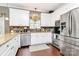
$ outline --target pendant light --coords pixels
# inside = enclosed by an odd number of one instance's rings
[[[39,20],[40,18],[37,11],[36,12],[37,8],[36,7],[34,12],[33,10],[33,13],[31,17],[30,17],[34,22],[35,20],[35,22]]]

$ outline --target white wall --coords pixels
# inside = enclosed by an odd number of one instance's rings
[[[75,8],[79,7],[79,4],[72,3],[68,3],[60,7],[56,10],[55,10],[53,14],[52,12],[52,20],[55,20],[53,21],[58,20],[60,19],[60,15],[61,15]]]

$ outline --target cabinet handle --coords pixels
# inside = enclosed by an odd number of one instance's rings
[[[9,45],[6,46],[9,47]]]
[[[13,47],[15,46],[11,47],[11,49],[15,48]]]

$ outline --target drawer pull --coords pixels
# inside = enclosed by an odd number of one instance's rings
[[[13,46],[11,49],[13,49],[15,47]]]
[[[9,45],[6,46],[9,47]]]

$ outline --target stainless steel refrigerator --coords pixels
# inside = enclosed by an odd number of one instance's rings
[[[62,15],[61,15],[61,20],[60,23],[61,23],[61,31],[60,34],[62,34],[63,35],[63,41],[60,42],[63,42],[61,44],[64,44],[62,45],[61,50],[64,55],[68,55],[71,56],[71,55],[79,55],[79,52],[78,51],[79,51],[79,47],[78,47],[79,46],[79,39],[78,38],[79,38],[79,8],[74,9]],[[66,23],[63,26],[62,23]],[[62,33],[63,33],[63,34]]]

